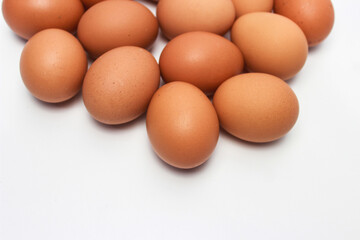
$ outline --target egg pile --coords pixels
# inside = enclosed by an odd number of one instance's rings
[[[2,9],[4,18],[11,29],[19,36],[28,40],[23,50],[20,61],[20,71],[24,84],[33,96],[45,102],[56,103],[66,101],[75,96],[81,89],[84,103],[91,116],[101,123],[113,125],[127,123],[147,112],[146,125],[149,139],[154,150],[161,159],[175,167],[185,169],[197,167],[209,159],[218,142],[220,126],[231,135],[248,142],[263,143],[277,140],[289,132],[297,121],[300,106],[295,94],[285,81],[294,77],[304,67],[308,54],[308,48],[317,45],[329,35],[334,23],[334,10],[330,0],[158,0],[156,16],[140,2],[129,0],[30,0],[23,1],[3,0]],[[149,50],[160,32],[170,41],[163,50],[158,63]],[[88,56],[95,60],[88,70]],[[230,31],[231,41],[222,36]],[[159,88],[161,76],[165,84]]]

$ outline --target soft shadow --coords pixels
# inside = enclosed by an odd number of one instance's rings
[[[45,108],[50,109],[62,109],[70,107],[82,101],[82,95],[81,90],[80,92],[70,99],[63,102],[57,103],[50,103],[42,101],[32,96],[35,102]]]
[[[220,133],[220,137],[235,142],[240,145],[242,145],[249,148],[271,148],[277,145],[281,145],[284,140],[285,136],[277,140],[271,142],[265,143],[256,143],[250,142],[243,140],[239,139],[225,131],[226,130],[221,129]]]
[[[153,7],[157,6],[158,3],[151,0],[141,0],[138,2],[145,2],[153,6]]]
[[[223,37],[230,41],[231,41],[231,30],[230,30],[224,34]]]
[[[141,116],[134,120],[123,124],[113,125],[108,125],[100,122],[96,120],[89,115],[89,119],[90,117],[92,121],[97,127],[107,131],[114,131],[120,130],[118,131],[125,130],[126,130],[134,128],[142,124],[145,124],[146,116],[145,112],[144,114],[141,115]]]
[[[321,50],[322,46],[321,42],[320,44],[317,45],[312,47],[309,47],[309,54],[314,54],[319,51]]]
[[[165,169],[179,175],[184,175],[184,176],[196,174],[205,170],[209,164],[209,160],[210,162],[212,158],[211,156],[206,162],[199,166],[191,169],[180,169],[172,166],[163,161],[153,150],[150,143],[148,143],[150,149],[151,147],[151,152],[153,156],[153,158],[157,159],[157,162]]]
[[[167,42],[168,42],[172,39],[167,38],[161,29],[159,29],[159,38],[164,41]]]
[[[14,33],[15,32],[9,31],[13,37],[14,41],[24,44],[26,44],[28,40],[21,37]]]
[[[284,81],[289,85],[290,85],[290,86],[296,82],[299,77],[299,74],[296,74],[296,75],[288,80]]]
[[[154,42],[148,47],[146,49],[156,58],[157,53],[156,55],[155,53],[160,52],[159,58],[164,47],[166,46],[169,41],[162,32],[161,29],[159,29],[158,34]]]
[[[88,69],[89,69],[91,65],[92,65],[95,60],[92,58],[91,57],[87,52],[88,67]]]
[[[159,88],[165,85],[166,83],[163,79],[161,75],[160,77],[160,81]]]

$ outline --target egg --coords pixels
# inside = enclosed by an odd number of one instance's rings
[[[277,13],[289,18],[298,24],[305,34],[308,42],[309,46],[313,46],[317,45],[327,38],[331,31],[333,27],[334,23],[334,9],[331,0],[275,0],[274,11]]]
[[[114,48],[124,46],[136,46],[146,48],[150,47],[157,37],[158,31],[158,24],[154,15],[143,5],[137,2],[131,1],[104,1],[97,4],[90,8],[81,18],[78,27],[78,37],[81,42],[92,58],[97,58],[102,54]]]
[[[75,31],[80,18],[84,12],[84,8],[80,0],[28,0],[24,1],[16,0],[4,0],[2,4],[2,10],[4,18],[11,29],[19,36],[25,39],[28,39],[36,33],[42,30],[50,28],[59,28],[71,32]]]
[[[113,125],[125,123],[134,120],[145,112],[153,94],[158,89],[160,81],[160,72],[159,67],[154,57],[149,52],[142,48],[133,46],[126,46],[113,49],[109,51],[97,59],[91,66],[85,77],[83,85],[83,98],[85,106],[94,119],[105,124]]]
[[[157,6],[157,16],[162,32],[167,38],[171,39],[183,33],[194,31],[202,31],[211,32],[216,34],[223,35],[230,29],[235,19],[235,9],[231,0],[199,0],[195,1],[191,0],[160,0]]]
[[[239,17],[247,13],[256,12],[271,12],[273,9],[274,0],[255,0],[257,1],[251,0],[232,0],[236,10],[236,17]]]
[[[104,1],[106,0],[81,0],[87,9],[88,8],[89,8],[97,3]],[[130,1],[128,0],[122,0],[125,1]]]
[[[240,49],[244,57],[246,67],[251,72],[259,72],[271,74],[283,79],[287,80],[295,76],[302,68],[306,61],[308,53],[308,46],[306,38],[303,32],[294,22],[287,18],[277,14],[262,12],[248,13],[237,19],[232,28],[231,33],[231,39]]]
[[[26,44],[21,55],[20,64],[20,71],[24,84],[34,97],[45,102],[54,103],[62,102],[71,98],[77,94],[81,88],[84,76],[87,70],[87,59],[86,54],[79,41],[72,35],[64,30],[56,29],[46,29],[35,34]]]
[[[279,78],[271,75],[260,73],[248,73],[235,76],[224,82],[217,90],[213,99],[213,103],[219,118],[221,126],[229,133],[236,137],[246,141],[258,143],[270,142],[279,139],[292,129],[297,120],[299,112],[299,104],[296,95],[288,85]]]
[[[190,83],[198,87],[207,94],[212,94],[221,83],[227,79],[242,72],[244,64],[243,58],[241,53],[237,46],[223,37],[212,33],[204,32],[189,32],[178,36],[169,42],[164,49],[160,57],[160,68],[163,79],[167,82],[182,81]]]
[[[173,167],[184,169],[188,169],[196,167],[207,161],[216,147],[219,135],[219,122],[215,111],[210,101],[202,91],[189,83],[181,82],[172,82],[161,87],[154,95],[150,103],[147,113],[146,124],[148,136],[154,150],[161,159]]]

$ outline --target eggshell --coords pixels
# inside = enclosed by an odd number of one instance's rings
[[[88,8],[89,8],[97,3],[104,1],[106,0],[81,0],[87,9]],[[128,0],[122,0],[125,1],[130,1]]]
[[[23,50],[20,62],[20,71],[24,83],[33,96],[45,102],[54,103],[62,102],[71,98],[78,93],[81,88],[84,76],[87,70],[87,59],[86,54],[79,41],[72,35],[64,30],[56,29],[46,29],[36,34],[28,41]]]
[[[211,155],[217,144],[219,133],[219,125],[216,113],[210,101],[203,92],[191,84],[183,82],[172,82],[161,87],[154,95],[150,103],[147,113],[146,125],[149,138],[154,150],[161,159],[170,165],[178,168],[187,169],[196,167],[204,163]]]
[[[309,46],[314,46],[318,44],[324,40],[330,33],[333,27],[334,23],[334,9],[331,0],[275,0],[274,11],[279,14],[280,14],[289,18],[299,25],[305,34],[308,41]]]
[[[130,1],[125,1],[113,0],[111,1],[104,1],[97,4],[90,8],[82,17],[78,26],[78,37],[92,58],[97,58],[102,54],[114,48],[122,46],[136,46],[146,48],[150,46],[156,39],[158,32],[158,24],[154,15],[144,6],[138,2]]]
[[[236,20],[232,28],[231,35],[231,39],[240,49],[244,57],[247,69],[252,72],[259,72],[268,73],[279,77],[284,80],[288,80],[297,74],[302,68],[306,61],[308,53],[308,47],[306,38],[303,32],[294,22],[287,18],[277,14],[260,12],[246,14]]]
[[[8,25],[16,34],[25,39],[28,39],[36,33],[42,30],[50,28],[59,28],[71,32],[75,31],[80,18],[84,12],[84,8],[80,0],[28,0],[24,1],[16,0],[4,0],[2,6],[3,15]]]
[[[182,81],[190,83],[196,86],[208,94],[212,94],[222,82],[231,77],[240,73],[243,69],[244,63],[242,55],[237,46],[223,37],[212,33],[204,32],[190,32],[178,36],[169,42],[164,49],[160,57],[160,68],[163,79],[167,82]]]
[[[146,50],[138,47],[130,46],[125,46],[111,50],[100,57],[92,64],[85,78],[83,86],[83,98],[85,106],[91,115],[98,121],[103,123],[112,125],[125,123],[135,119],[145,112],[152,96],[159,86],[160,80],[160,73],[158,65],[154,57]]]
[[[297,120],[299,112],[299,106],[297,98],[295,94],[289,86],[283,81],[275,76],[259,73],[249,73],[236,76],[224,82],[217,90],[213,99],[213,103],[219,118],[221,126],[228,132],[236,137],[247,141],[260,143],[273,141],[282,137],[293,127]]]
[[[236,17],[239,17],[245,14],[253,12],[271,12],[273,8],[274,0],[232,0],[236,10]]]
[[[183,33],[194,31],[202,31],[211,32],[216,34],[223,35],[230,29],[235,19],[235,9],[231,0],[199,0],[195,1],[191,0],[160,0],[157,6],[157,15],[162,32],[167,38],[171,39]]]

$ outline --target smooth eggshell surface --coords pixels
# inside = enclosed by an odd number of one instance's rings
[[[283,81],[275,76],[259,73],[249,73],[236,76],[224,82],[217,90],[213,99],[213,103],[219,118],[221,126],[228,132],[234,136],[243,140],[260,143],[273,141],[282,137],[293,127],[297,120],[299,112],[299,104],[296,96],[290,87]]]
[[[236,10],[236,16],[239,17],[247,13],[256,12],[271,12],[273,8],[274,1],[272,0],[232,0]]]
[[[209,159],[217,144],[219,133],[219,125],[216,113],[210,101],[202,91],[190,84],[183,82],[173,82],[165,85],[158,90],[154,95],[148,109],[146,122],[148,135],[151,143],[154,150],[161,159],[170,165],[178,168],[187,169],[193,168],[202,164]]]
[[[114,48],[124,46],[135,46],[147,48],[155,41],[158,33],[158,24],[154,15],[143,5],[137,2],[131,1],[125,1],[114,0],[110,1],[104,1],[95,5],[85,12],[80,21],[78,27],[78,37],[92,58],[97,58],[102,54]]]
[[[208,94],[212,94],[221,83],[229,78],[242,72],[244,65],[242,54],[236,45],[223,37],[212,33],[204,32],[190,32],[178,36],[169,42],[164,49],[160,57],[160,68],[163,79],[167,82],[182,81],[190,83],[196,86]]]
[[[211,32],[216,34],[223,35],[230,29],[235,19],[235,9],[231,0],[196,0],[198,1],[190,0],[160,0],[157,6],[157,17],[163,33],[167,38],[171,39],[185,32],[198,31],[202,31]]]
[[[274,11],[277,13],[289,18],[299,25],[305,34],[308,41],[309,46],[314,46],[318,44],[324,40],[330,33],[334,24],[334,9],[332,4],[330,0],[275,0]]]
[[[84,80],[83,89],[83,97],[84,103],[88,111],[96,120],[105,124],[122,124],[133,120],[145,112],[153,94],[158,89],[160,81],[160,73],[158,65],[154,57],[149,52],[142,48],[131,46],[127,46],[111,50],[100,57],[92,64]]]
[[[36,33],[42,30],[50,28],[57,28],[72,32],[76,30],[79,21],[84,11],[83,3],[79,0],[28,0],[24,1],[18,0],[4,0],[2,6],[3,16],[9,26],[16,34],[25,39],[28,39]]]
[[[247,69],[252,72],[259,72],[271,74],[286,80],[290,79],[298,73],[302,68],[306,61],[308,53],[308,46],[306,38],[303,32],[294,22],[287,18],[277,14],[260,12],[246,14],[236,20],[232,28],[231,35],[231,39],[240,49],[244,57]]]
[[[46,29],[36,34],[28,41],[23,50],[20,62],[20,71],[24,83],[33,96],[43,101],[53,103],[62,102],[71,98],[78,93],[81,88],[84,76],[87,70],[87,59],[86,54],[79,41],[72,35],[64,30],[56,29]]]

